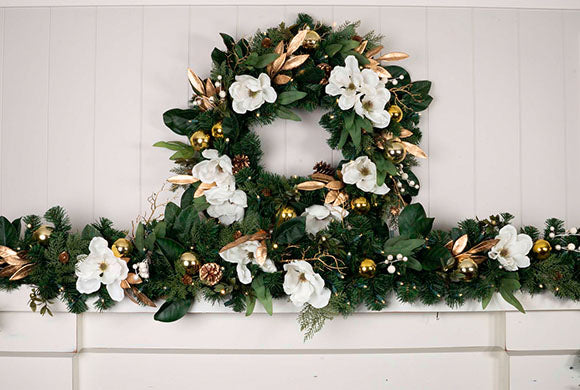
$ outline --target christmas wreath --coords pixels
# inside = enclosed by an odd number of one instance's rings
[[[479,300],[485,309],[495,292],[523,313],[524,309],[513,294],[520,289],[533,294],[548,290],[560,298],[580,299],[580,273],[577,228],[565,229],[561,220],[549,219],[543,232],[531,226],[517,231],[509,214],[465,220],[449,232],[433,230],[433,218],[429,218],[420,204],[411,203],[421,186],[412,169],[420,158],[428,157],[420,148],[419,114],[431,103],[430,81],[412,81],[407,71],[391,63],[408,57],[399,51],[382,54],[381,37],[373,33],[357,35],[357,22],[334,28],[301,13],[293,26],[283,24],[238,41],[222,33],[225,50],[215,48],[211,54],[213,67],[209,78],[202,80],[192,69],[187,72],[194,93],[188,108],[168,110],[163,121],[175,133],[186,138],[186,142],[171,141],[154,144],[174,151],[175,173],[169,180],[175,189],[184,187],[180,202],[164,204],[163,216],[154,217],[158,193],[153,196],[153,214],[137,223],[131,234],[115,229],[107,218],[87,226],[79,233],[73,233],[65,211],[55,206],[43,216],[28,216],[11,222],[0,217],[0,288],[11,289],[26,283],[33,286],[29,306],[49,314],[51,300],[61,298],[75,314],[88,310],[89,298],[102,311],[126,297],[141,305],[156,306],[155,300],[165,299],[154,319],[171,322],[184,316],[198,296],[250,315],[258,301],[271,315],[273,298],[288,299],[301,309],[298,321],[308,337],[321,328],[326,319],[350,314],[363,305],[372,310],[383,310],[393,293],[399,301],[432,304],[442,301],[454,307],[469,299]],[[324,109],[320,124],[329,134],[328,144],[345,157],[337,166],[318,161],[310,177],[285,177],[268,172],[259,164],[263,153],[253,127],[268,124],[278,118],[300,121],[296,110]]]

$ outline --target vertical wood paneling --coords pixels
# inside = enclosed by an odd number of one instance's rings
[[[154,192],[158,192],[165,181],[170,175],[170,169],[175,165],[168,158],[170,154],[166,149],[152,148],[153,143],[162,140],[176,140],[185,141],[184,137],[179,136],[173,133],[164,125],[162,115],[166,110],[177,107],[184,107],[187,101],[189,88],[187,81],[186,71],[188,64],[188,57],[189,7],[146,7],[144,12],[143,54],[142,105],[142,127],[140,151],[140,165],[141,187],[140,200],[142,205],[140,213],[145,214],[150,212],[150,205],[147,200]],[[159,205],[177,195],[166,190],[160,195]]]
[[[98,8],[97,17],[96,85],[95,118],[95,216],[111,216],[120,227],[128,227],[139,213],[141,201],[140,197],[139,154],[142,111],[142,59],[143,7],[123,8],[104,8]]]
[[[5,10],[0,8],[0,214],[3,214],[5,212],[3,208],[2,198],[3,190],[2,160],[1,151],[2,153],[2,128],[3,122],[2,118],[3,106],[3,79],[4,57],[4,45],[5,17]]]
[[[312,168],[316,162],[323,160],[329,163],[337,164],[342,158],[341,154],[332,150],[326,142],[329,137],[329,133],[321,127],[318,123],[324,112],[320,109],[313,112],[297,111],[302,120],[299,122],[286,120],[286,128],[285,147],[286,161],[285,166],[287,175],[307,175],[312,173]],[[295,22],[299,13],[306,13],[310,15],[315,19],[330,24],[334,21],[333,16],[333,8],[328,6],[307,6],[303,7],[287,6],[285,10],[286,16],[286,21],[291,24]]]
[[[564,13],[564,29],[563,33],[564,47],[564,83],[566,104],[565,108],[566,148],[566,181],[567,185],[566,194],[566,219],[569,225],[576,226],[580,225],[580,209],[577,205],[580,198],[580,183],[578,171],[578,152],[580,149],[580,12],[576,11]]]
[[[427,26],[429,78],[434,81],[432,92],[434,101],[430,108],[429,123],[429,149],[430,153],[429,174],[429,193],[430,213],[438,218],[439,226],[449,226],[464,218],[474,216],[474,164],[473,159],[474,143],[473,88],[472,11],[468,9],[429,9],[427,13]]]
[[[382,7],[381,12],[381,23],[379,32],[384,36],[383,43],[385,47],[384,53],[391,51],[401,51],[409,54],[410,58],[400,63],[410,74],[412,80],[420,80],[429,79],[428,72],[426,28],[426,9],[417,7]],[[413,171],[419,180],[421,188],[418,195],[414,201],[422,203],[429,215],[429,167],[430,159],[420,159],[419,164]],[[422,111],[419,126],[423,135],[421,143],[422,148],[429,156],[429,122],[428,111]]]
[[[0,376],[2,379],[2,388],[14,390],[48,389],[73,390],[73,365],[71,357],[26,357],[0,356]]]
[[[283,141],[286,137],[287,126],[293,126],[286,120],[278,119],[273,123],[266,126],[258,126],[253,129],[260,138],[264,154],[262,161],[264,167],[269,171],[281,174],[286,174],[286,163],[288,160],[286,145]],[[238,7],[237,26],[237,31],[238,39],[245,37],[246,39],[251,38],[258,29],[264,31],[269,27],[277,25],[285,18],[285,11],[283,6],[245,6]]]
[[[478,9],[474,11],[473,27],[474,57],[475,143],[474,163],[475,167],[476,216],[483,217],[500,212],[509,212],[517,216],[516,220],[519,225],[521,190],[518,178],[520,170],[519,129],[518,39],[518,13],[513,10]]]
[[[558,11],[525,10],[520,12],[520,49],[521,137],[522,223],[541,225],[548,216],[564,218],[566,206],[566,185],[565,129],[563,76],[562,13]]]
[[[49,96],[48,145],[48,206],[60,205],[67,209],[74,224],[80,226],[93,221],[94,171],[94,152],[93,143],[94,137],[95,83],[95,48],[96,8],[84,7],[80,8],[57,8],[51,9]]]
[[[2,126],[1,175],[3,183],[0,211],[10,218],[33,213],[43,213],[47,205],[47,135],[48,95],[49,37],[50,11],[46,8],[5,9],[4,44],[4,59],[2,101]]]

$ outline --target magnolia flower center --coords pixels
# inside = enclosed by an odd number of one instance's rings
[[[351,82],[348,86],[348,88],[346,89],[351,90],[356,90],[356,88],[355,84]]]
[[[253,91],[249,90],[248,93],[249,97],[253,98],[257,96],[259,92],[260,91]]]
[[[374,104],[370,101],[365,101],[362,105],[364,110],[368,111],[372,111],[373,105]]]
[[[247,255],[248,259],[253,260],[254,258],[254,253],[252,252],[248,252]]]
[[[99,268],[102,272],[106,271],[107,267],[108,267],[107,263],[103,261],[99,264]]]
[[[504,258],[509,257],[509,250],[507,248],[503,248],[500,252],[499,255]]]
[[[302,282],[307,282],[307,279],[304,273],[301,273],[299,277],[299,281]]]
[[[367,167],[363,167],[362,169],[361,167],[360,173],[364,176],[366,176],[370,174],[370,169]]]

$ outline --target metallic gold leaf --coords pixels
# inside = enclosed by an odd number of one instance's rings
[[[364,41],[362,41],[360,45],[354,49],[356,53],[362,54],[366,48],[368,43],[368,41],[366,40]]]
[[[391,52],[387,54],[377,58],[378,61],[397,61],[405,59],[409,57],[409,55],[405,53],[401,52]]]
[[[342,181],[336,180],[334,180],[326,184],[326,188],[333,190],[339,190],[343,188],[344,188],[344,184]]]
[[[157,307],[155,303],[143,293],[136,288],[137,287],[132,287],[132,290],[135,295],[140,302],[150,307]]]
[[[207,190],[216,186],[216,183],[214,182],[212,183],[201,183],[197,189],[194,194],[194,198],[198,198],[202,196],[203,196],[204,192]]]
[[[367,51],[366,56],[368,58],[372,57],[380,52],[383,48],[383,46],[378,46],[374,48]]]
[[[126,280],[122,280],[120,284],[120,285],[123,289],[127,289],[131,287],[128,281]]]
[[[207,80],[206,78],[205,89],[205,95],[208,97],[214,96],[216,93],[216,91],[215,86],[214,86],[212,81],[208,78]]]
[[[195,183],[199,181],[199,179],[194,177],[190,175],[177,175],[169,178],[168,181],[169,182],[173,184],[183,185]]]
[[[287,60],[284,64],[282,68],[282,70],[290,70],[298,67],[304,63],[308,58],[310,54],[305,54],[301,55],[295,56]]]
[[[9,279],[9,280],[13,281],[22,279],[26,277],[31,273],[34,268],[36,264],[26,264],[18,269]]]
[[[329,191],[326,196],[325,199],[325,203],[332,203],[337,199],[339,192],[337,191]]]
[[[288,55],[290,55],[294,53],[302,44],[308,31],[308,30],[304,29],[306,30],[300,30],[292,39],[288,45],[287,51],[286,51]]]
[[[414,133],[407,129],[402,129],[400,133],[399,138],[407,138],[413,135],[413,134]]]
[[[274,78],[273,82],[278,85],[282,85],[286,84],[292,80],[293,79],[289,76],[281,74],[279,74]]]
[[[204,95],[205,93],[205,89],[202,81],[201,80],[190,67],[187,71],[188,75],[188,78],[191,85],[195,92],[200,95]]]
[[[491,239],[482,242],[478,244],[466,252],[467,253],[469,254],[473,254],[490,250],[492,247],[496,245],[499,241],[498,239]]]
[[[427,159],[428,157],[426,153],[418,146],[408,142],[404,141],[401,142],[405,145],[407,152],[415,156],[416,157],[423,158]]]
[[[468,235],[464,234],[456,240],[453,246],[451,251],[454,256],[456,256],[463,252],[467,245],[468,239]]]
[[[287,56],[286,53],[282,53],[275,61],[268,66],[271,67],[269,74],[272,76],[278,73],[284,64],[285,61]]]
[[[25,259],[23,259],[18,256],[8,256],[10,257],[5,257],[4,260],[7,264],[17,266],[22,266],[27,264],[31,262],[30,261]]]
[[[251,235],[247,235],[240,237],[234,241],[225,245],[225,246],[220,249],[219,253],[221,253],[227,250],[235,247],[245,242],[250,241],[256,240],[259,241],[263,240],[269,237],[268,233],[263,230],[258,231],[258,232]]]
[[[334,206],[340,206],[344,204],[348,201],[348,196],[346,193],[342,192],[340,192],[337,196],[337,197],[333,203]]]
[[[320,181],[327,183],[332,181],[335,180],[334,177],[333,177],[329,175],[317,172],[314,172],[310,177],[315,180]]]
[[[0,257],[4,258],[7,257],[17,255],[17,252],[8,247],[0,245]]]
[[[282,41],[280,41],[274,50],[274,52],[280,55],[283,53],[284,49],[284,42]]]
[[[313,191],[321,189],[325,187],[325,184],[321,182],[317,181],[307,181],[305,182],[300,183],[295,187],[299,190],[308,191]]]
[[[129,284],[138,284],[142,283],[142,280],[137,274],[133,273],[129,273],[126,279]]]
[[[262,240],[259,247],[257,249],[255,254],[256,260],[259,265],[263,265],[265,262],[267,258],[267,248],[266,244],[264,240]]]
[[[134,303],[138,305],[139,305],[139,302],[130,291],[129,289],[128,291],[128,287],[123,287],[124,289],[125,296]]]
[[[0,277],[8,277],[10,276],[20,268],[20,266],[16,266],[10,265],[5,267],[0,270]]]

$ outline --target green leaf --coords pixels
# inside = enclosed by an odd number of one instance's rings
[[[420,248],[425,244],[425,239],[405,239],[405,238],[394,241],[396,239],[400,237],[406,237],[404,236],[400,236],[388,240],[385,244],[384,248],[385,252],[396,252],[406,254],[411,253]]]
[[[191,149],[193,148],[189,145],[179,141],[159,141],[152,145],[155,147],[160,147],[168,149],[175,151],[180,151],[186,149]]]
[[[144,247],[148,250],[154,250],[156,240],[156,236],[154,232],[152,232],[145,238],[144,243]]]
[[[245,315],[248,316],[250,316],[253,312],[255,307],[256,301],[256,297],[251,295],[247,295],[246,298],[246,311]]]
[[[168,238],[157,238],[156,242],[164,255],[169,261],[174,262],[185,252],[185,248],[178,242],[172,239]]]
[[[233,38],[227,34],[223,33],[220,33],[220,37],[221,36],[224,43],[224,44],[228,50],[231,50],[235,44],[235,42],[234,38]]]
[[[18,242],[18,237],[16,229],[9,220],[2,216],[0,219],[0,245],[11,247],[16,246],[17,240]]]
[[[426,237],[431,230],[434,219],[432,218],[427,218],[422,205],[417,203],[406,206],[399,216],[399,231],[401,235],[407,235],[411,237],[419,236],[422,237]]]
[[[177,217],[173,226],[173,230],[175,231],[182,241],[186,241],[189,237],[193,224],[198,218],[197,214],[198,212],[195,208],[195,204],[187,207],[182,210]]]
[[[491,301],[491,300],[493,296],[494,290],[495,289],[491,288],[487,290],[482,300],[482,309],[484,309],[485,310]]]
[[[198,113],[197,111],[188,109],[172,109],[167,111],[163,114],[163,118],[165,125],[171,129],[175,134],[187,136],[194,130],[196,122],[195,118],[197,117]]]
[[[278,97],[277,101],[279,104],[286,105],[290,104],[303,98],[308,95],[307,94],[306,92],[298,91],[288,91],[286,92],[282,92]]]
[[[154,319],[161,322],[172,322],[177,320],[185,316],[192,305],[194,300],[188,299],[182,299],[174,298],[176,299],[167,300],[159,309],[154,315]]]
[[[361,43],[355,40],[344,40],[340,42],[342,47],[341,52],[344,53],[357,48],[360,44]]]
[[[296,217],[285,222],[280,225],[276,231],[276,242],[282,244],[290,244],[296,242],[305,236],[305,217]]]
[[[270,292],[264,285],[263,279],[263,275],[257,275],[252,282],[252,287],[256,293],[256,297],[262,304],[269,315],[273,314],[272,296]]]
[[[279,106],[276,113],[278,117],[282,119],[286,119],[296,121],[301,121],[301,119],[299,116],[289,109],[285,107]]]
[[[86,225],[83,229],[81,234],[81,238],[84,240],[90,240],[95,237],[101,237],[101,233],[92,225]]]
[[[367,58],[363,55],[353,50],[348,53],[348,55],[354,55],[357,59],[360,65],[364,66],[370,63],[369,59]]]
[[[154,232],[157,238],[164,238],[166,235],[166,230],[167,226],[166,222],[162,221],[158,223],[157,223],[154,228]]]
[[[423,269],[427,271],[431,271],[442,268],[446,264],[447,260],[452,256],[449,250],[442,246],[432,246],[427,250],[421,252],[421,256]]]
[[[19,237],[21,232],[22,225],[21,220],[22,222],[22,218],[18,218],[14,220],[13,219],[12,224],[16,230],[17,237]]]
[[[259,56],[254,66],[259,69],[265,67],[271,63],[279,57],[279,54],[275,53],[270,53]]]
[[[194,209],[199,212],[202,211],[206,210],[209,206],[209,204],[206,199],[205,196],[201,196],[203,197],[194,198],[193,205]]]
[[[174,161],[177,160],[185,160],[190,159],[194,157],[195,153],[194,149],[190,147],[190,148],[182,150],[175,152],[171,157],[170,155],[170,160]]]
[[[167,224],[169,226],[173,225],[177,216],[181,210],[181,208],[174,203],[170,202],[166,205],[164,213],[164,220]]]
[[[507,279],[503,278],[500,283],[499,291],[501,295],[504,299],[506,301],[516,308],[519,312],[525,313],[524,308],[514,295],[513,292],[518,290],[521,286],[519,282],[515,279]]]
[[[196,189],[192,186],[190,186],[182,195],[180,202],[180,206],[182,210],[183,209],[193,204],[195,191]]]
[[[330,44],[325,47],[325,50],[329,57],[332,57],[342,49],[342,45],[340,44]]]
[[[135,232],[135,234],[134,243],[136,248],[139,253],[143,254],[143,249],[145,248],[145,244],[144,239],[145,231],[143,223],[139,223]]]
[[[357,126],[358,122],[357,120],[354,124],[349,127],[347,127],[347,128],[355,146],[358,148],[360,147],[362,135],[362,131],[360,127],[358,125]]]
[[[341,130],[341,134],[338,145],[337,146],[338,149],[342,149],[346,143],[346,142],[348,139],[349,132],[348,131],[345,127]]]
[[[215,47],[211,53],[211,57],[212,61],[216,63],[216,64],[220,64],[225,61],[226,61],[227,57],[227,54],[223,51]]]
[[[407,267],[417,271],[421,271],[422,270],[422,266],[420,262],[416,259],[413,257],[408,257],[408,259],[406,263]]]

